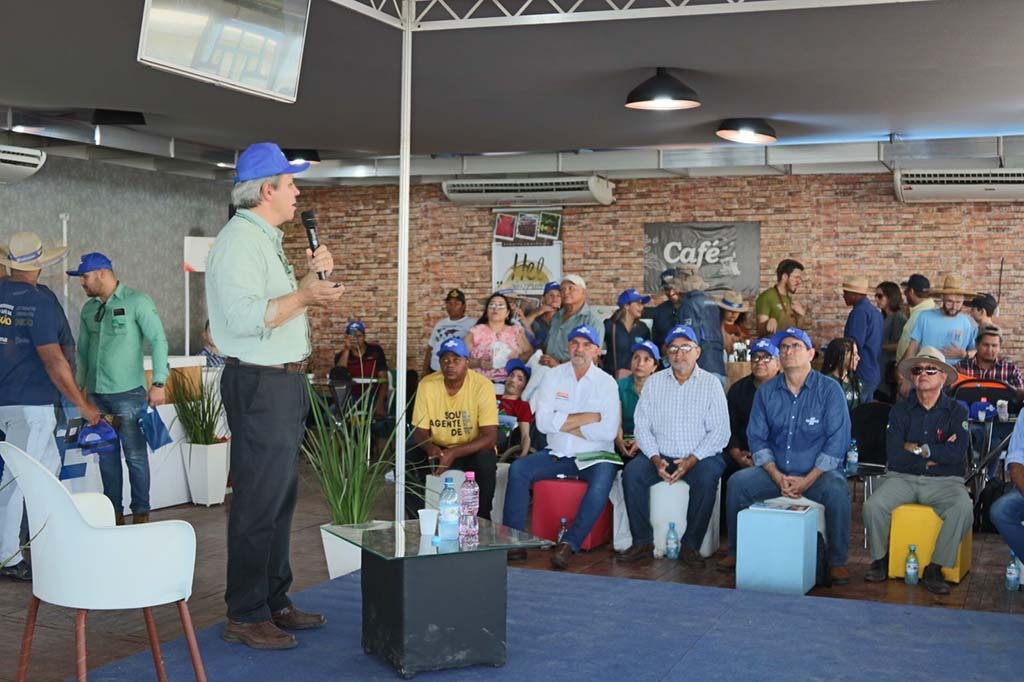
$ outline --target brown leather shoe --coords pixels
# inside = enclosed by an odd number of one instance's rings
[[[632,562],[644,559],[648,559],[652,557],[654,548],[653,544],[648,543],[646,544],[633,544],[626,550],[615,557],[620,561],[627,562]]]
[[[835,566],[830,568],[830,575],[833,585],[847,585],[850,581],[850,574],[846,566]]]
[[[733,555],[728,555],[716,563],[716,570],[727,573],[735,571],[736,561],[736,557]]]
[[[510,562],[524,561],[528,559],[528,554],[527,550],[523,549],[516,550],[509,550],[507,553],[507,560]]]
[[[681,547],[679,559],[685,566],[693,568],[704,568],[706,565],[706,561],[700,554],[698,550],[686,547]]]
[[[123,513],[119,512],[115,512],[115,526],[124,526],[124,518]]]
[[[294,648],[297,644],[295,637],[282,631],[271,620],[254,623],[240,623],[228,620],[221,634],[222,639],[228,642],[245,644],[251,648],[263,650],[278,650]]]
[[[149,513],[134,513],[132,516],[132,525],[138,525],[148,523],[150,517]]]
[[[296,630],[313,629],[321,627],[326,623],[326,618],[321,614],[304,612],[294,607],[294,604],[271,614],[274,625],[283,629]]]
[[[563,570],[568,567],[570,558],[572,554],[571,546],[568,543],[562,542],[556,545],[550,560],[552,566],[559,570]]]

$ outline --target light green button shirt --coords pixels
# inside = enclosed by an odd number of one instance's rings
[[[252,364],[272,365],[303,361],[310,353],[309,328],[304,312],[277,328],[267,328],[264,321],[268,302],[295,291],[298,287],[293,268],[286,259],[282,245],[283,232],[249,210],[240,209],[222,229],[215,241],[208,257],[205,284],[211,335],[221,354]]]
[[[144,341],[150,344],[154,382],[165,382],[168,375],[168,347],[164,330],[155,305],[149,296],[118,283],[114,292],[104,305],[98,298],[92,298],[82,307],[77,355],[76,379],[88,392],[102,394],[120,393],[145,386],[144,353]]]

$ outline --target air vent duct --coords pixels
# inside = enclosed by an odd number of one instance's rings
[[[614,201],[614,183],[597,176],[583,177],[568,177],[513,179],[453,180],[442,183],[443,191],[450,200],[457,204],[496,207],[511,207],[561,205],[611,205]]]
[[[893,174],[896,197],[905,203],[932,202],[988,201],[993,202],[1024,201],[1024,169],[934,170],[898,170]]]

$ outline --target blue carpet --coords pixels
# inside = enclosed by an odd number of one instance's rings
[[[1022,616],[814,597],[788,597],[672,583],[621,579],[521,569],[509,570],[508,661],[504,668],[478,667],[417,675],[415,679],[490,680],[848,680],[975,680],[1020,679],[1019,648],[1024,636]],[[360,641],[361,599],[358,573],[301,592],[293,598],[300,608],[325,612],[329,622],[324,629],[298,633],[300,647],[284,652],[261,652],[220,640],[221,624],[197,633],[210,681],[315,680],[399,680],[392,667],[362,652]],[[148,650],[89,673],[92,680],[137,682],[155,677]],[[162,647],[171,680],[193,679],[185,642],[180,639]]]

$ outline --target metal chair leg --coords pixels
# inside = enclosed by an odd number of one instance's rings
[[[77,676],[77,682],[87,682],[87,660],[86,637],[86,620],[87,610],[81,609],[76,612],[75,621],[76,668]]]
[[[27,673],[28,664],[40,600],[34,594],[30,600],[27,613],[17,673],[16,678],[17,682],[25,682]]]
[[[207,682],[206,676],[188,607],[184,600],[179,600],[177,604],[180,616],[197,682]]]
[[[160,641],[158,635],[155,621],[151,607],[146,607],[142,609],[144,617],[158,682],[167,682],[167,677],[164,663],[160,647]]]

